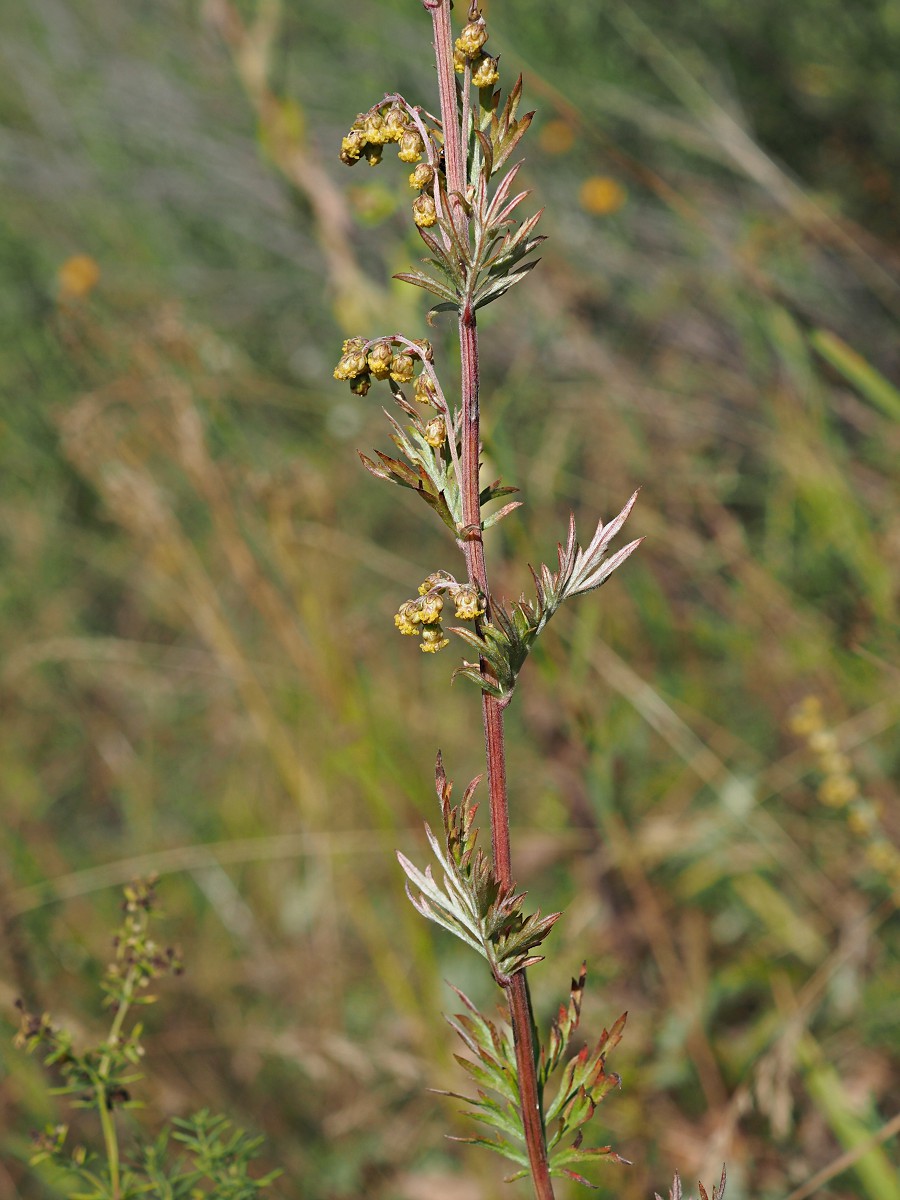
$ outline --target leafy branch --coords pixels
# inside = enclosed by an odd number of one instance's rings
[[[422,872],[398,850],[397,857],[409,880],[406,891],[415,908],[424,916],[447,929],[486,958],[497,983],[506,987],[515,974],[542,960],[534,951],[542,943],[561,914],[556,912],[542,917],[539,911],[526,917],[522,912],[526,893],[516,893],[514,886],[501,884],[496,878],[490,860],[476,844],[478,832],[473,823],[478,806],[470,803],[481,776],[469,783],[459,806],[450,806],[452,784],[446,779],[441,754],[438,753],[435,772],[437,794],[441,807],[444,832],[443,845],[426,823],[426,835],[443,872],[443,888],[435,880],[430,865]]]
[[[485,692],[505,705],[511,698],[519,672],[532,647],[551,617],[565,600],[600,587],[640,544],[643,539],[635,539],[607,559],[606,555],[611,542],[621,529],[634,506],[638,493],[635,492],[620,513],[607,524],[599,523],[590,544],[583,550],[577,542],[574,516],[570,517],[569,532],[565,547],[558,545],[558,569],[554,572],[544,563],[537,572],[530,568],[535,585],[536,597],[533,602],[522,599],[511,604],[492,603],[489,621],[483,622],[477,632],[457,627],[452,630],[477,652],[482,663],[466,663],[454,673],[472,679]]]
[[[168,972],[181,973],[180,957],[174,949],[161,947],[151,935],[150,924],[156,906],[155,879],[139,880],[125,888],[123,923],[114,939],[115,954],[101,982],[105,1005],[114,1013],[108,1034],[99,1044],[78,1050],[71,1032],[56,1027],[48,1014],[30,1014],[20,1002],[20,1028],[14,1043],[31,1053],[41,1049],[44,1064],[59,1073],[63,1084],[50,1090],[50,1094],[68,1096],[73,1107],[94,1110],[101,1128],[103,1155],[87,1145],[68,1145],[69,1127],[65,1124],[48,1125],[32,1135],[31,1165],[47,1162],[80,1183],[82,1190],[69,1193],[70,1200],[134,1200],[145,1195],[177,1200],[213,1195],[222,1200],[250,1200],[282,1174],[279,1170],[255,1179],[248,1174],[249,1164],[256,1158],[262,1141],[239,1130],[224,1116],[213,1116],[205,1109],[187,1118],[174,1118],[152,1143],[137,1142],[127,1160],[121,1152],[118,1109],[139,1107],[130,1090],[143,1077],[137,1069],[144,1056],[142,1024],[129,1021],[134,1006],[152,1004],[156,998],[147,991],[151,981]],[[169,1145],[170,1139],[185,1148],[173,1158]]]
[[[585,1047],[566,1062],[553,1101],[545,1106],[544,1095],[549,1080],[561,1065],[579,1023],[586,972],[583,966],[578,978],[572,981],[569,1004],[561,1006],[540,1055],[539,1074],[540,1117],[551,1176],[564,1176],[590,1187],[595,1187],[572,1166],[600,1160],[626,1163],[610,1146],[583,1147],[583,1129],[607,1094],[621,1083],[617,1075],[606,1071],[606,1057],[621,1039],[626,1017],[619,1017],[610,1031],[604,1030],[593,1052]],[[500,1027],[483,1015],[461,991],[454,989],[467,1010],[447,1020],[473,1057],[455,1056],[477,1088],[474,1098],[454,1092],[441,1093],[463,1100],[471,1107],[464,1113],[492,1129],[494,1134],[453,1139],[493,1149],[521,1168],[510,1177],[510,1181],[529,1175],[529,1167],[512,1030],[505,1024]]]

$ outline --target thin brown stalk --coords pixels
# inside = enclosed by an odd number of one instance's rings
[[[462,410],[462,478],[460,482],[464,531],[462,542],[470,581],[486,597],[490,597],[482,536],[479,491],[480,422],[479,405],[479,352],[475,312],[467,297],[459,314]],[[515,974],[506,987],[515,1047],[522,1119],[536,1200],[554,1200],[540,1108],[534,1026],[525,972]],[[465,140],[468,131],[462,126],[457,104],[448,0],[422,0],[432,16],[449,194],[465,192]],[[513,883],[511,860],[503,714],[500,701],[483,693],[482,705],[490,802],[492,852],[495,875],[504,887]],[[457,220],[465,222],[464,212],[457,206]]]

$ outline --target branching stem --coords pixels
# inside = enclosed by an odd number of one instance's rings
[[[462,542],[470,581],[486,597],[490,597],[481,529],[479,473],[480,444],[479,427],[479,354],[475,312],[467,297],[459,314],[462,409],[462,477],[460,481],[463,525],[473,533]],[[540,1110],[534,1026],[525,971],[514,974],[506,989],[515,1044],[522,1119],[536,1200],[554,1200]],[[462,127],[457,101],[448,0],[423,0],[432,16],[444,138],[445,164],[452,209],[459,221],[466,221],[462,207],[452,201],[453,193],[465,194],[465,140],[469,131]],[[499,700],[482,693],[482,703],[490,802],[491,832],[494,872],[502,885],[512,885],[508,796],[506,779],[503,713]]]

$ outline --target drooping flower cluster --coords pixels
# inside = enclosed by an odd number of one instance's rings
[[[390,142],[398,142],[398,156],[401,161],[417,165],[410,177],[410,186],[419,190],[420,194],[413,203],[413,219],[419,227],[429,227],[437,222],[437,211],[433,191],[436,172],[433,166],[421,161],[426,149],[422,134],[404,104],[395,99],[376,106],[364,114],[359,114],[348,132],[342,140],[340,158],[347,165],[353,165],[363,157],[374,167],[381,161],[384,146]]]
[[[415,373],[415,352],[398,340],[390,337],[368,341],[361,337],[354,337],[343,341],[342,355],[333,372],[334,379],[350,381],[351,391],[362,396],[367,395],[373,377],[377,380],[389,379],[398,384],[406,384],[413,380]],[[430,381],[421,376],[416,379],[414,398],[428,404],[434,389]],[[413,343],[421,358],[430,358],[432,354],[430,343],[423,339]]]
[[[871,868],[885,879],[894,891],[895,901],[900,905],[900,850],[887,832],[883,818],[883,807],[878,797],[866,795],[855,772],[850,758],[841,750],[837,733],[829,724],[820,697],[810,694],[793,711],[790,722],[791,731],[805,738],[808,749],[815,755],[820,776],[817,794],[822,804],[842,813],[849,829],[862,842],[866,861]]]
[[[499,61],[482,50],[488,38],[484,18],[473,8],[470,12],[470,19],[455,42],[454,51],[454,68],[459,73],[463,73],[468,65],[471,69],[471,79],[474,86],[480,89],[494,86],[499,80]]]
[[[347,165],[353,165],[363,156],[373,167],[381,161],[384,146],[391,142],[398,142],[398,156],[402,162],[419,163],[425,151],[425,146],[421,135],[404,107],[396,101],[376,106],[365,114],[359,114],[347,134],[342,140],[340,158]]]
[[[484,614],[486,610],[483,598],[472,585],[458,583],[448,572],[438,571],[428,576],[418,588],[418,597],[405,601],[400,607],[394,619],[395,625],[402,635],[421,637],[420,648],[424,653],[435,653],[449,645],[449,639],[445,636],[441,621],[444,605],[444,595],[454,603],[454,615],[457,620],[473,621]]]

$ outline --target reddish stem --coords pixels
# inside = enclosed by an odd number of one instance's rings
[[[490,598],[482,535],[479,474],[480,459],[479,356],[475,311],[467,297],[459,313],[461,366],[462,434],[461,490],[463,530],[462,543],[469,579],[485,597]],[[525,971],[514,974],[506,989],[514,1038],[522,1119],[536,1200],[554,1200],[541,1115],[534,1027]],[[452,57],[453,51],[449,14],[450,0],[422,0],[432,15],[443,130],[448,192],[464,194],[466,181],[464,139],[469,131],[461,129]],[[508,795],[505,765],[503,710],[497,699],[482,693],[482,707],[489,789],[493,862],[496,877],[503,886],[512,886]],[[463,209],[450,201],[464,238],[469,236]]]

